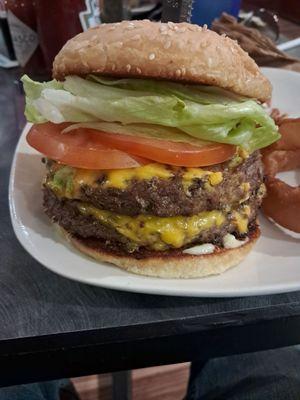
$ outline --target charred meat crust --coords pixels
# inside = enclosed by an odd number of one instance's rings
[[[92,249],[100,252],[104,252],[116,256],[128,256],[128,251],[124,246],[120,246],[119,242],[112,239],[111,240],[97,239],[92,237],[84,238],[77,235],[72,234],[70,235],[80,242],[85,246]],[[183,250],[187,248],[192,246],[190,245],[177,249],[171,249],[164,251],[156,251],[141,247],[134,251],[129,255],[136,259],[141,259],[157,257],[157,258],[164,257],[179,257],[183,255]],[[258,225],[254,219],[250,224],[247,236],[250,240],[258,235],[257,230]],[[213,243],[217,246],[217,251],[223,251],[227,249],[222,248],[218,240]],[[238,234],[235,235],[238,237]]]
[[[249,189],[249,196],[254,195],[258,191],[259,187],[263,180],[262,167],[259,153],[255,152],[242,163],[234,168],[230,167],[230,162],[228,162],[211,167],[206,167],[205,170],[216,171],[221,171],[223,175],[223,181],[217,185],[212,186],[207,190],[202,179],[195,179],[187,192],[182,183],[182,171],[176,172],[173,178],[167,180],[156,178],[149,180],[132,181],[128,188],[122,190],[115,188],[102,186],[94,187],[82,185],[80,199],[93,205],[98,208],[108,210],[120,214],[130,215],[132,216],[142,214],[154,215],[163,217],[181,215],[187,216],[196,214],[202,211],[208,211],[218,209],[222,209],[230,204],[232,208],[238,207],[240,201],[244,194],[242,184],[248,182],[250,186]]]
[[[139,246],[121,234],[111,224],[106,224],[93,216],[81,214],[77,206],[82,201],[100,209],[107,210],[119,214],[134,216],[140,214],[146,214],[162,217],[195,215],[203,211],[221,210],[225,217],[225,222],[220,226],[214,226],[201,232],[194,240],[180,249],[203,243],[212,243],[222,247],[222,238],[227,233],[233,233],[238,239],[249,235],[256,225],[256,216],[262,200],[262,196],[259,192],[263,181],[262,166],[259,153],[255,152],[243,162],[236,166],[232,166],[229,161],[206,169],[214,172],[221,171],[223,179],[218,185],[208,187],[201,179],[195,179],[187,192],[182,181],[182,169],[176,170],[174,177],[166,180],[157,178],[149,180],[133,181],[123,190],[101,185],[95,187],[84,185],[81,189],[80,199],[71,199],[57,196],[46,184],[44,188],[44,210],[53,222],[57,223],[69,233],[78,239],[88,241],[89,245],[104,247],[108,251],[120,254],[131,254],[135,257],[146,257],[152,250]],[[232,212],[242,206],[248,205],[250,212],[248,218],[248,235],[241,235],[237,232],[237,224],[233,223]],[[248,189],[245,197],[244,183]]]
[[[102,223],[94,217],[89,215],[82,215],[79,211],[77,206],[78,202],[73,200],[59,198],[49,189],[45,186],[44,191],[44,207],[46,214],[50,217],[53,222],[57,223],[69,233],[80,238],[89,238],[91,242],[96,241],[104,242],[106,247],[116,250],[118,249],[123,253],[145,254],[150,250],[141,247],[137,250],[131,241],[119,233],[112,227]],[[237,238],[242,238],[247,235],[239,235],[236,229],[236,225],[232,223],[230,212],[226,217],[226,222],[220,227],[213,227],[202,232],[198,236],[194,241],[185,247],[189,247],[193,244],[210,243],[221,245],[222,237],[227,233],[233,233]],[[249,224],[250,228],[255,222],[258,205],[256,198],[253,195],[247,203],[250,207],[251,211],[249,218]]]

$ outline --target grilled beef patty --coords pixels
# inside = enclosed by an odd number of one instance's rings
[[[187,170],[186,168],[177,168],[172,170],[172,177],[168,179],[154,177],[148,180],[131,180],[125,189],[109,187],[105,184],[105,171],[100,171],[96,184],[87,184],[83,182],[76,194],[76,199],[86,202],[98,208],[118,213],[132,216],[141,214],[154,215],[162,217],[182,215],[186,216],[195,215],[202,211],[218,210],[229,208],[237,208],[241,202],[248,198],[257,196],[260,203],[259,191],[263,180],[262,165],[259,152],[255,152],[237,165],[232,160],[216,165],[203,168],[207,171],[222,173],[222,181],[215,185],[210,185],[207,177],[192,179],[190,187],[186,188],[184,184],[183,175]],[[51,164],[47,179],[51,181]]]
[[[56,196],[50,189],[44,187],[44,208],[46,213],[52,220],[61,226],[68,232],[76,236],[84,238],[99,239],[109,247],[115,248],[118,245],[123,252],[131,253],[144,252],[147,248],[142,248],[132,241],[117,231],[113,226],[103,223],[98,219],[91,215],[84,215],[79,211],[78,206],[79,202],[77,200],[61,199]],[[218,245],[222,245],[222,239],[225,234],[230,233],[234,234],[238,238],[244,238],[248,234],[240,234],[235,223],[233,224],[232,211],[225,213],[224,223],[220,226],[213,226],[200,232],[195,238],[184,247],[189,247],[193,244],[209,243],[213,243]],[[250,207],[250,212],[248,221],[248,230],[255,225],[257,209],[260,204],[256,197],[252,196],[248,201],[244,203]]]

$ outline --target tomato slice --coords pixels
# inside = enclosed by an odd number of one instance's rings
[[[95,131],[99,136],[99,141],[106,145],[138,156],[147,158],[158,162],[177,166],[194,167],[208,166],[223,162],[231,158],[234,154],[236,150],[236,146],[219,143],[216,143],[201,147],[181,142],[176,142],[125,135],[119,134],[115,134],[104,132]]]
[[[70,124],[55,124],[47,123],[33,125],[28,134],[26,139],[30,146],[31,146],[49,158],[70,166],[87,169],[117,169],[138,167],[144,164],[152,162],[109,147],[98,140],[99,134],[82,129],[62,134],[62,130]]]
[[[46,123],[34,125],[27,135],[27,142],[37,150],[50,158],[65,164],[79,168],[94,169],[116,169],[136,167],[152,161],[178,166],[195,167],[207,166],[223,162],[232,157],[235,152],[235,146],[217,143],[201,147],[185,143],[160,140],[120,134],[109,133],[91,129],[80,128],[67,133],[62,133],[62,130],[69,124],[61,124]]]

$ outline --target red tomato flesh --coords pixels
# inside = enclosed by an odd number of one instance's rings
[[[219,143],[211,144],[201,147],[181,142],[176,142],[154,139],[118,134],[114,134],[103,132],[99,132],[101,143],[129,153],[150,159],[162,163],[178,166],[194,167],[207,166],[220,163],[229,159],[233,156],[236,150],[235,146]]]
[[[89,169],[118,169],[138,167],[151,162],[131,155],[113,148],[110,148],[97,140],[95,132],[89,132],[83,129],[68,133],[62,133],[62,130],[66,128],[69,124],[61,124],[45,123],[43,124],[37,124],[33,125],[26,138],[29,145],[49,158],[64,164],[78,168]]]
[[[187,143],[176,142],[103,132],[91,129],[81,128],[65,133],[61,132],[70,124],[55,124],[50,123],[39,124],[33,125],[27,136],[28,143],[34,148],[49,158],[68,165],[80,168],[93,169],[117,169],[137,167],[146,163],[155,162],[163,163],[177,166],[194,167],[207,166],[223,162],[232,157],[236,150],[235,146],[217,143],[201,147],[192,145]]]

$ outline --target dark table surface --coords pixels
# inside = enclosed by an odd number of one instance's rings
[[[18,85],[14,82],[18,76],[18,70],[8,71],[0,70],[0,288],[0,386],[18,383],[112,371],[212,357],[290,345],[300,343],[300,292],[286,294],[246,298],[209,299],[168,297],[126,293],[98,288],[74,282],[55,275],[35,261],[21,246],[15,237],[10,221],[7,196],[10,167],[14,151],[24,120],[22,114],[23,101]]]

